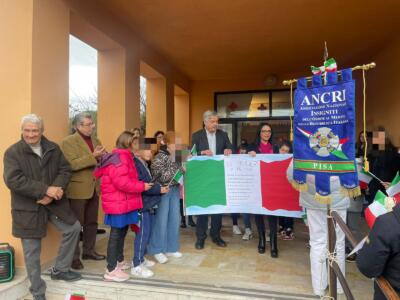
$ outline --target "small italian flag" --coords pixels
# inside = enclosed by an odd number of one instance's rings
[[[174,180],[181,185],[183,185],[183,172],[182,174],[181,170],[178,170],[175,175],[173,179]]]
[[[387,193],[390,197],[394,197],[397,201],[398,203],[400,200],[400,176],[398,171],[395,177],[389,186],[386,191]]]
[[[324,64],[325,70],[327,72],[333,72],[337,70],[337,66],[336,62],[334,58],[329,58],[331,59],[326,60]]]
[[[65,300],[85,300],[85,296],[82,294],[68,294],[65,296]]]
[[[361,189],[366,190],[368,187],[368,185],[372,179],[373,179],[371,175],[364,171],[364,170],[361,158],[357,158],[356,161],[357,171],[358,173],[359,185]]]
[[[373,202],[369,205],[365,211],[365,218],[369,227],[372,228],[377,217],[391,211],[396,204],[396,200],[394,198],[388,197],[381,191],[378,191],[375,196],[375,198]]]
[[[195,143],[190,151],[190,154],[193,156],[197,156],[196,144]]]
[[[323,66],[318,67],[312,66],[311,65],[311,70],[314,76],[315,75],[319,75],[323,73],[324,71],[325,73],[325,67]]]

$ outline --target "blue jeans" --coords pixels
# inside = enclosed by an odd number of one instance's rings
[[[171,186],[169,192],[161,196],[161,200],[156,211],[149,244],[146,252],[151,255],[169,252],[177,252],[180,247],[180,201],[179,186]]]
[[[243,214],[243,219],[245,226],[245,228],[251,229],[251,222],[250,218],[251,214]]]
[[[148,245],[152,227],[152,221],[153,215],[150,214],[148,210],[140,213],[139,217],[140,223],[139,222],[140,229],[138,233],[136,234],[134,242],[134,251],[133,264],[135,268],[144,262],[144,257]]]
[[[251,223],[250,218],[251,214],[247,214],[243,213],[242,216],[243,216],[243,220],[245,227],[246,228],[251,229]],[[238,219],[240,215],[239,213],[232,213],[231,216],[233,225],[238,225]]]

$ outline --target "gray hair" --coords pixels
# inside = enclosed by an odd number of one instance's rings
[[[205,111],[207,112],[204,112],[203,116],[203,120],[204,122],[208,121],[209,118],[214,117],[218,117],[218,116],[217,112],[209,110]]]
[[[72,123],[73,126],[77,126],[79,124],[83,124],[84,119],[89,118],[87,119],[92,119],[92,115],[89,113],[85,112],[81,112],[74,116]]]
[[[29,114],[24,116],[23,116],[21,120],[21,129],[23,129],[24,125],[29,122],[30,123],[37,124],[40,129],[42,133],[44,130],[44,124],[42,118],[35,114]]]

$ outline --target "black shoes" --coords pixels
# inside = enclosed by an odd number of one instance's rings
[[[213,244],[214,242],[217,246],[222,247],[226,247],[227,245],[225,241],[221,239],[223,238],[220,237],[214,237],[216,238],[212,238]]]
[[[277,235],[275,234],[270,234],[270,254],[272,258],[278,258],[278,254],[277,239]]]
[[[195,244],[195,248],[198,250],[200,250],[204,248],[204,242],[206,241],[198,239]]]
[[[84,265],[82,263],[80,259],[76,259],[78,260],[73,260],[71,266],[71,268],[76,270],[80,270],[84,269]]]
[[[32,298],[35,300],[46,300],[46,299],[45,295],[37,295]]]
[[[182,228],[186,228],[187,226],[185,221],[183,217],[182,220],[180,227]]]
[[[196,227],[196,223],[193,221],[193,217],[191,216],[189,216],[188,221],[189,226],[194,227]]]
[[[54,268],[51,271],[51,279],[54,280],[63,280],[69,282],[76,281],[82,279],[82,278],[81,274],[71,271],[63,272],[59,271]],[[41,298],[44,299],[46,298]]]
[[[258,249],[258,253],[262,254],[265,253],[266,243],[265,232],[263,232],[259,234],[259,240]]]
[[[90,254],[83,254],[82,257],[83,260],[97,260],[95,261],[103,260],[107,257],[106,256],[98,254],[99,253],[94,252]]]

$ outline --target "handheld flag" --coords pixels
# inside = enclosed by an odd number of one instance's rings
[[[394,198],[388,197],[382,192],[378,191],[375,196],[375,198],[373,202],[369,205],[365,211],[365,218],[369,227],[372,228],[377,217],[391,211],[396,204],[396,200]]]
[[[368,187],[368,185],[373,178],[369,173],[364,171],[362,160],[358,158],[356,160],[358,176],[360,188],[365,191]]]
[[[168,184],[168,186],[170,186],[172,182],[173,181],[175,180],[178,184],[183,185],[183,173],[178,168],[178,170]]]
[[[190,152],[191,155],[196,156],[197,156],[196,144],[194,144]]]
[[[389,186],[386,191],[389,196],[390,197],[394,197],[399,203],[400,201],[400,176],[398,171],[395,177]]]

